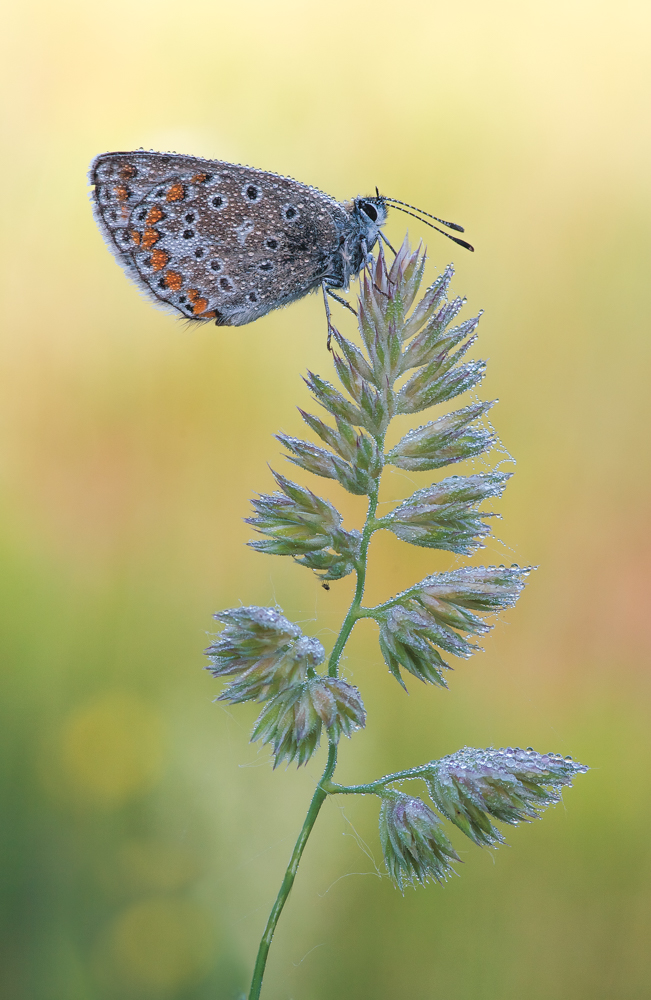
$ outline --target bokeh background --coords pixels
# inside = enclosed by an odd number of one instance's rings
[[[258,940],[323,761],[300,772],[269,769],[269,754],[247,743],[255,709],[214,704],[218,686],[201,668],[212,611],[240,603],[274,604],[328,645],[351,597],[348,579],[326,593],[305,569],[247,550],[249,497],[272,486],[267,463],[287,472],[273,431],[300,432],[306,368],[329,374],[322,304],[316,295],[240,330],[188,326],[152,308],[111,259],[92,220],[85,170],[97,152],[144,146],[248,163],[294,176],[343,199],[375,188],[464,224],[477,252],[470,256],[414,222],[410,234],[428,243],[431,277],[452,258],[469,311],[485,308],[478,353],[491,359],[482,397],[501,397],[492,417],[504,446],[488,462],[515,455],[518,470],[502,502],[496,537],[477,561],[540,564],[520,602],[487,640],[485,653],[457,666],[447,693],[412,683],[406,697],[386,672],[370,625],[354,635],[345,665],[370,710],[368,729],[341,748],[340,780],[364,780],[471,745],[529,745],[573,755],[593,768],[541,822],[507,831],[510,847],[485,852],[454,836],[465,862],[460,880],[400,895],[382,874],[375,801],[331,799],[324,808],[272,949],[264,1000],[431,998],[438,1000],[633,1000],[649,996],[649,484],[651,9],[643,0],[521,0],[269,2],[22,0],[4,8],[2,37],[2,309],[0,466],[2,575],[2,894],[5,911],[0,994],[8,1000],[234,1000],[246,987]],[[380,599],[426,574],[461,562],[382,537],[374,544],[368,599]],[[323,490],[359,525],[365,505],[323,480]],[[407,495],[427,477],[388,474],[384,500]],[[410,220],[394,213],[387,233],[400,241]]]

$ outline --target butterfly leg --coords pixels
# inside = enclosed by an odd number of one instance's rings
[[[328,289],[324,280],[322,283],[322,287],[327,323],[328,334],[327,337],[327,347],[328,351],[331,351],[331,343],[333,328],[331,320],[331,313],[328,298]]]
[[[334,299],[351,311],[357,319],[357,313],[353,307],[345,300],[337,295],[329,289],[327,289],[327,293],[330,297]]]
[[[362,239],[361,245],[364,256],[364,269],[373,288],[378,292],[388,298],[388,294],[379,287],[374,278],[372,265],[374,262],[373,254],[368,251],[366,241]],[[380,253],[382,248],[380,246]],[[379,232],[378,235],[382,236]]]
[[[322,286],[328,329],[327,349],[331,352],[331,341],[334,330],[331,320],[331,313],[328,300],[328,295],[332,298],[348,309],[357,317],[356,311],[352,308],[348,302],[333,292],[323,280]]]
[[[393,252],[394,256],[398,256],[396,251],[384,235],[379,229],[378,231],[378,236],[389,248]]]
[[[369,250],[366,240],[363,237],[360,242],[360,246],[362,251],[363,267],[368,274],[370,280],[373,284],[372,269],[372,264],[375,262],[372,254]]]

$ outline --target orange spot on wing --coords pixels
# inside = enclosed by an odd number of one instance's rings
[[[188,297],[193,306],[193,313],[196,315],[205,314],[206,318],[210,318],[216,315],[214,311],[210,313],[204,313],[209,303],[207,299],[201,296],[199,290],[195,288],[190,288],[187,292]]]
[[[114,188],[114,192],[116,197],[118,201],[122,203],[127,201],[129,196],[129,188],[125,185],[119,185]]]
[[[145,228],[142,242],[144,247],[147,249],[151,249],[160,238],[160,233],[152,228]]]
[[[173,202],[183,200],[185,196],[185,190],[183,184],[177,182],[170,187],[165,198],[169,202]]]
[[[120,176],[126,180],[132,177],[136,174],[136,169],[133,165],[129,164],[125,164],[120,170]]]
[[[165,281],[168,288],[174,291],[178,291],[182,286],[182,277],[179,273],[169,270],[165,277]],[[162,251],[154,251],[154,253],[159,253]]]
[[[163,218],[163,213],[159,206],[153,206],[150,210],[147,216],[146,220],[145,225],[149,227],[153,226],[159,221]]]
[[[168,253],[163,250],[159,249],[152,252],[151,259],[152,267],[154,271],[159,271],[167,264],[170,258]]]
[[[193,312],[195,315],[199,314],[203,314],[209,304],[208,300],[200,296],[199,290],[195,288],[190,288],[187,293],[188,297],[193,305]],[[205,315],[210,316],[216,315],[214,313],[207,314]]]
[[[136,230],[132,230],[131,232],[131,236],[133,241],[136,246],[140,245],[141,238],[141,234],[137,231]]]
[[[191,183],[202,183],[206,181],[207,175],[204,173],[199,173],[191,178]]]

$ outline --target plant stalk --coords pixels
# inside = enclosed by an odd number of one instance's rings
[[[379,490],[379,476],[375,489],[369,496],[369,505],[361,542],[359,561],[356,569],[357,581],[355,593],[328,662],[328,672],[330,676],[337,677],[339,659],[352,630],[360,615],[360,608],[365,586],[367,563],[367,555],[371,537],[374,529],[375,513],[377,509]]]
[[[337,743],[331,742],[329,747],[328,760],[322,779],[315,791],[303,825],[293,851],[279,891],[265,928],[259,947],[249,994],[249,1000],[258,1000],[260,993],[269,950],[278,920],[290,893],[304,849],[327,793],[321,786],[321,782],[329,780],[335,770],[337,755]]]
[[[284,876],[283,881],[272,909],[259,945],[252,981],[247,1000],[259,1000],[270,945],[280,916],[292,888],[302,855],[323,803],[329,794],[325,786],[331,783],[337,761],[337,744],[331,741],[325,770],[315,791]],[[339,659],[358,617],[365,586],[368,547],[373,532],[378,501],[380,475],[374,490],[369,496],[369,505],[361,542],[359,561],[356,568],[357,582],[354,596],[342,626],[328,663],[328,674],[337,677]]]
[[[322,786],[328,794],[377,794],[380,789],[395,782],[426,777],[432,766],[426,764],[387,775],[373,782],[348,786],[340,785],[328,779],[321,782]]]

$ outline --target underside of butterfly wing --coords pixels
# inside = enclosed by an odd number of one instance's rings
[[[323,281],[340,286],[340,247],[350,219],[346,208],[316,189],[272,173],[220,161],[140,151],[131,153],[108,153],[97,158],[91,167],[96,217],[108,244],[129,275],[161,304],[192,320],[214,319],[219,325],[242,325],[303,296]]]

